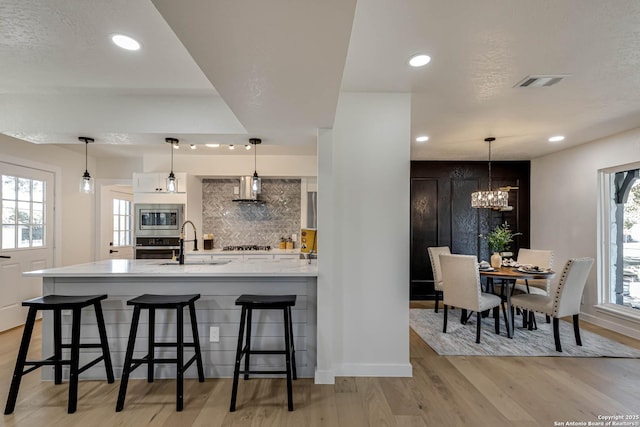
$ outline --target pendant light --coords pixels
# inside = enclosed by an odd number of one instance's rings
[[[79,140],[85,142],[85,171],[82,177],[79,188],[80,192],[89,194],[94,193],[94,179],[90,175],[88,171],[88,144],[94,142],[94,138],[80,136],[82,137],[78,137]]]
[[[174,174],[173,169],[173,152],[175,148],[179,143],[178,139],[174,138],[165,138],[165,141],[171,145],[171,166],[170,173],[166,180],[166,186],[167,192],[175,193],[177,190],[177,180]]]
[[[496,139],[492,137],[488,137],[483,140],[489,144],[489,155],[488,168],[489,172],[488,183],[488,191],[477,191],[472,193],[471,198],[471,206],[474,208],[481,208],[498,209],[508,207],[508,194],[506,191],[496,190],[492,190],[491,173],[491,143]]]
[[[254,172],[251,183],[251,189],[252,193],[259,194],[261,193],[261,179],[258,175],[256,165],[257,149],[257,145],[261,143],[261,139],[257,138],[252,138],[249,140],[250,144],[254,145]]]

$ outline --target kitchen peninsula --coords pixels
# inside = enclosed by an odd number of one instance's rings
[[[196,305],[199,335],[206,377],[232,377],[241,309],[235,305],[235,299],[241,294],[296,294],[297,301],[292,313],[298,375],[302,377],[314,377],[316,364],[316,339],[317,265],[315,261],[310,264],[305,260],[287,260],[252,263],[223,260],[210,262],[188,261],[183,265],[166,260],[120,260],[114,259],[50,269],[27,272],[26,276],[43,278],[43,294],[79,295],[108,294],[108,299],[102,302],[115,376],[121,373],[132,314],[132,308],[126,305],[126,301],[142,294],[202,294]],[[283,344],[281,312],[260,310],[253,320],[253,344],[255,348],[279,349]],[[175,312],[159,310],[156,316],[156,341],[176,341]],[[94,311],[85,309],[82,314],[81,342],[93,342],[98,335]],[[284,358],[279,355],[257,355],[252,358],[252,365],[270,369],[284,368]],[[43,318],[42,348],[45,355],[52,349],[53,316],[45,312]],[[141,317],[136,354],[146,354],[147,319],[144,313]],[[175,378],[175,366],[159,364],[156,368],[156,378]],[[82,374],[84,378],[103,378],[105,369],[99,364]],[[63,314],[63,339],[70,336],[71,316]],[[52,368],[42,368],[42,379],[52,380]],[[171,350],[158,349],[155,357],[171,357]],[[185,338],[189,339],[191,333],[189,321],[185,321]],[[144,378],[143,369],[132,372],[132,378]],[[184,374],[188,377],[196,377],[196,370],[191,368]]]

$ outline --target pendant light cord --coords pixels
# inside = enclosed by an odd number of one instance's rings
[[[89,172],[88,171],[88,142],[89,141],[85,140],[85,173]]]
[[[492,189],[492,179],[491,160],[491,141],[489,141],[489,157],[488,166],[489,176],[488,180],[489,190],[490,192]]]

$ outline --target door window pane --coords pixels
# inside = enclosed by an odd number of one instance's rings
[[[28,248],[30,245],[31,236],[30,231],[30,227],[25,225],[19,225],[18,228],[18,248]]]
[[[118,199],[114,199],[113,202],[113,246],[131,246],[131,225],[132,221],[131,214],[131,202],[126,200]]]
[[[18,202],[18,223],[21,224],[28,224],[31,222],[30,207],[31,207],[29,202],[20,202],[22,201]]]
[[[16,219],[16,203],[12,201],[3,201],[2,214],[2,223],[5,224],[11,223],[15,223]]]
[[[22,178],[18,178],[18,200],[30,201],[31,199],[31,181],[30,179]]]
[[[16,177],[9,176],[3,175],[2,178],[2,193],[3,199],[15,200],[16,196]]]
[[[15,235],[16,231],[16,227],[12,225],[2,225],[2,249],[14,249],[16,246],[16,237]]]
[[[45,182],[26,178],[2,175],[2,193],[0,201],[0,209],[2,213],[2,228],[0,229],[2,249],[8,249],[38,247],[43,247],[46,243],[44,239],[46,227],[44,213],[46,208],[45,203]]]
[[[35,180],[33,181],[33,185],[32,200],[35,202],[44,202],[44,182]]]

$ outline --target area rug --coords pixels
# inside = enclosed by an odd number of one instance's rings
[[[536,317],[538,329],[531,331],[522,328],[521,316],[516,316],[513,339],[507,338],[505,324],[501,313],[501,325],[500,335],[495,334],[494,319],[490,317],[482,319],[481,343],[475,344],[476,328],[476,318],[474,314],[465,325],[460,323],[460,310],[450,309],[448,317],[447,334],[443,333],[443,310],[436,314],[433,309],[410,309],[410,326],[438,355],[489,356],[553,356],[640,358],[640,351],[598,335],[581,328],[582,347],[576,345],[571,322],[560,321],[560,329],[562,352],[557,352],[555,348],[552,323],[547,324],[543,315]]]

